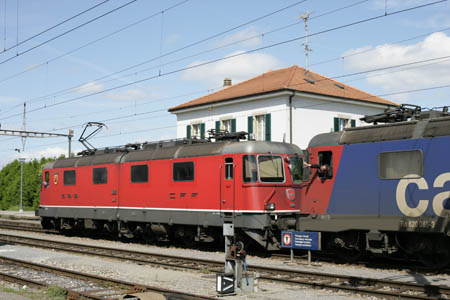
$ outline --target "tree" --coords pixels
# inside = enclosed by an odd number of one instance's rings
[[[55,158],[43,158],[39,160],[34,159],[31,161],[23,163],[23,207],[26,208],[36,209],[39,205],[39,197],[41,186],[42,169],[46,162],[55,160]],[[20,162],[16,160],[3,167],[0,171],[0,208],[4,210],[19,206],[20,198]]]

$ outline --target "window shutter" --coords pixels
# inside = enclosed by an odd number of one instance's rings
[[[187,139],[191,139],[191,125],[187,125],[186,128],[186,137]]]
[[[232,119],[231,122],[231,132],[236,132],[236,119]]]
[[[201,123],[200,126],[201,131],[200,134],[200,138],[203,139],[205,138],[205,123]]]
[[[335,117],[334,118],[334,132],[338,132],[339,130],[339,118]]]
[[[266,114],[265,119],[265,133],[266,137],[265,140],[267,141],[271,141],[271,114]]]
[[[351,127],[356,127],[356,120],[352,119],[351,120]]]
[[[248,119],[248,132],[249,134],[253,134],[253,116],[249,116]]]
[[[216,132],[219,132],[220,130],[220,121],[216,121],[215,124],[215,128]]]

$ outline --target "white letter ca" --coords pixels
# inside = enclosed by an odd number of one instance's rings
[[[409,207],[406,201],[406,190],[408,185],[412,183],[416,184],[420,190],[428,189],[428,185],[424,178],[414,174],[409,174],[404,177],[399,181],[396,192],[396,200],[398,207],[402,213],[406,216],[413,217],[418,217],[425,213],[428,205],[429,200],[419,200],[417,207]]]

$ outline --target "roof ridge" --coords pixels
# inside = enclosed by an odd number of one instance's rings
[[[292,69],[291,74],[286,82],[284,86],[284,88],[289,88],[290,84],[292,81],[296,73],[296,72],[300,67],[295,64],[294,65],[290,67]]]

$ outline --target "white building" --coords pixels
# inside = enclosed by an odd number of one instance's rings
[[[231,79],[224,80],[224,89],[171,108],[168,111],[177,115],[177,138],[204,138],[210,128],[225,130],[230,132],[243,131],[249,132],[254,139],[291,142],[305,149],[312,137],[319,133],[341,130],[345,127],[353,127],[363,124],[359,119],[365,115],[377,114],[397,104],[388,100],[375,96],[341,83],[294,65],[288,68],[268,72],[235,85],[231,85]]]

